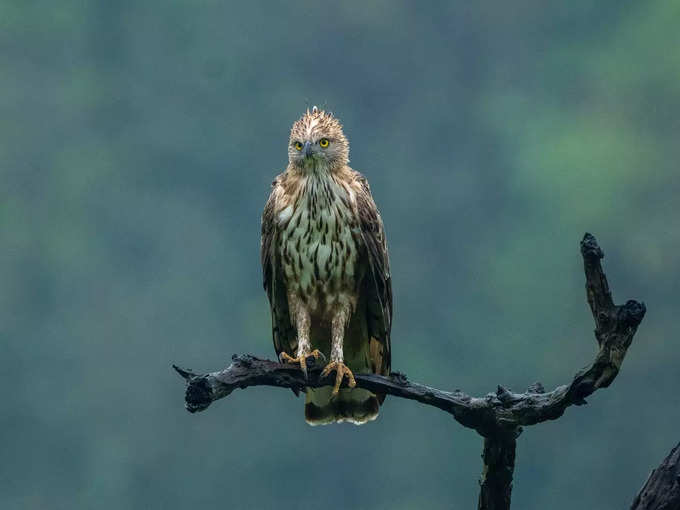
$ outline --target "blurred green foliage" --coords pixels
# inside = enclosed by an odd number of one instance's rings
[[[593,326],[584,297],[578,242],[586,229],[596,234],[607,254],[605,263],[617,301],[644,299],[650,309],[616,383],[558,421],[529,429],[520,438],[513,502],[518,509],[626,508],[649,471],[678,440],[679,331],[680,171],[680,3],[671,1],[372,2],[62,1],[5,0],[0,3],[0,375],[4,406],[0,419],[0,507],[4,509],[175,508],[204,505],[232,508],[474,508],[482,440],[438,411],[388,398],[377,422],[364,426],[307,427],[302,404],[290,392],[261,387],[238,392],[197,417],[183,411],[181,380],[169,369],[172,361],[199,370],[220,369],[234,352],[272,356],[269,311],[259,282],[259,216],[273,177],[285,167],[288,131],[292,122],[312,103],[331,109],[342,119],[352,145],[352,165],[367,175],[386,224],[391,251],[395,299],[392,366],[425,383],[482,394],[502,383],[519,391],[538,379],[548,387],[565,383],[594,356]]]

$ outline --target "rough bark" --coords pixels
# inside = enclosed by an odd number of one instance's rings
[[[499,436],[484,438],[484,446],[482,455],[483,463],[483,469],[480,481],[480,493],[478,503],[478,510],[502,510],[510,508],[513,475],[515,462],[516,444],[516,438],[513,433],[505,437]]]
[[[620,306],[615,305],[600,261],[604,255],[593,235],[585,234],[581,246],[586,282],[586,294],[596,326],[595,333],[599,348],[592,365],[576,373],[570,383],[546,392],[540,383],[533,383],[525,393],[515,393],[501,386],[494,392],[482,397],[473,397],[459,390],[445,391],[410,381],[404,374],[395,372],[387,376],[371,374],[355,374],[357,386],[376,392],[413,400],[436,407],[450,414],[463,426],[474,429],[485,438],[483,458],[484,463],[479,504],[479,510],[509,510],[515,454],[515,439],[521,432],[521,427],[559,418],[569,406],[586,404],[585,398],[600,388],[608,387],[616,377],[639,324],[643,319],[646,309],[643,303],[631,300]],[[187,411],[194,412],[204,410],[214,401],[228,396],[234,389],[262,385],[290,388],[297,393],[305,388],[332,385],[331,377],[320,378],[321,367],[311,365],[306,379],[298,367],[257,358],[249,355],[239,356],[234,355],[230,366],[223,370],[206,374],[198,374],[173,366],[187,382],[185,400]]]
[[[680,442],[671,451],[658,468],[654,469],[650,474],[646,482],[632,503],[631,510],[676,510],[680,509]]]

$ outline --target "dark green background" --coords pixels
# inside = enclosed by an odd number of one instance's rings
[[[351,144],[352,165],[368,177],[388,231],[394,282],[393,367],[422,382],[481,395],[501,384],[520,391],[538,379],[548,388],[565,383],[593,358],[596,348],[577,243],[586,230],[595,233],[606,253],[605,265],[617,301],[643,299],[650,309],[615,384],[556,421],[531,428],[520,437],[513,500],[515,509],[625,509],[649,472],[679,439],[678,254],[680,247],[680,4],[674,1],[478,2],[296,2],[3,0],[0,4],[0,418],[0,507],[4,509],[289,508],[469,509],[476,506],[482,440],[440,411],[388,397],[377,421],[365,426],[308,427],[303,420],[303,402],[288,391],[265,387],[239,391],[202,414],[192,416],[183,409],[183,384],[170,367],[173,362],[203,371],[224,367],[233,352],[273,357],[268,306],[260,284],[259,219],[273,177],[285,167],[289,127],[308,105],[325,106],[342,119]]]

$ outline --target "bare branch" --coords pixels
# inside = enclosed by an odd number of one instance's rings
[[[599,388],[609,386],[618,373],[637,328],[645,313],[645,304],[632,300],[621,306],[614,306],[606,277],[600,263],[603,253],[592,235],[586,234],[580,244],[586,278],[587,297],[596,323],[595,333],[599,344],[599,350],[592,365],[576,374],[571,383],[545,393],[539,382],[523,393],[514,393],[498,385],[497,391],[482,397],[472,397],[458,390],[448,392],[410,381],[402,373],[393,373],[388,377],[372,374],[356,374],[357,386],[376,392],[413,400],[436,407],[451,414],[462,425],[476,430],[485,437],[496,436],[499,432],[514,435],[513,429],[555,419],[561,416],[568,406],[586,404],[584,399]],[[203,411],[214,401],[228,396],[234,389],[262,385],[290,388],[297,392],[307,387],[314,388],[333,384],[331,377],[320,378],[321,367],[312,365],[314,359],[310,358],[309,378],[305,379],[297,366],[260,359],[249,355],[235,356],[230,366],[218,372],[200,374],[174,367],[187,380],[186,407],[190,412]]]
[[[632,503],[631,510],[671,510],[680,508],[680,442],[671,451],[658,468],[654,469],[650,474],[646,482]]]
[[[618,374],[629,346],[646,310],[644,303],[631,300],[620,306],[614,304],[606,277],[600,263],[604,255],[593,235],[585,234],[581,246],[586,282],[587,297],[596,325],[595,334],[599,349],[592,364],[576,374],[571,382],[546,393],[540,383],[532,384],[525,393],[514,393],[499,385],[495,392],[482,397],[472,397],[458,390],[448,392],[409,381],[405,375],[396,372],[387,377],[373,374],[355,374],[357,387],[380,393],[417,401],[440,409],[450,414],[463,426],[474,429],[485,438],[483,458],[484,462],[478,510],[509,510],[517,437],[525,426],[559,418],[569,406],[586,404],[585,398],[598,389],[608,387]],[[204,410],[214,401],[228,396],[234,389],[262,385],[290,388],[297,394],[307,387],[333,386],[331,377],[321,378],[321,366],[313,366],[314,358],[309,358],[307,380],[296,365],[283,364],[246,355],[238,356],[234,355],[230,366],[218,372],[199,374],[173,366],[187,382],[185,399],[187,411],[194,412]]]
[[[480,493],[478,503],[478,510],[504,510],[510,508],[513,475],[515,462],[516,438],[485,438],[482,456],[484,466],[480,482]]]

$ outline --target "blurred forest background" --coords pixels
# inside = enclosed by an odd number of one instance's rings
[[[368,177],[387,228],[394,282],[393,368],[434,386],[483,394],[502,384],[519,391],[539,379],[548,389],[566,382],[593,358],[596,348],[577,242],[587,230],[599,237],[616,302],[644,299],[649,310],[616,383],[558,421],[528,429],[520,438],[513,501],[516,509],[619,509],[627,507],[648,474],[678,440],[680,191],[680,3],[672,1],[371,2],[63,1],[2,0],[0,8],[0,344],[3,411],[0,415],[0,507],[4,509],[179,509],[198,505],[229,508],[293,508],[300,505],[328,509],[475,508],[482,441],[442,412],[389,397],[376,423],[310,428],[303,420],[303,402],[289,391],[259,387],[236,393],[196,416],[183,408],[183,383],[170,367],[173,362],[205,372],[225,366],[234,352],[274,356],[259,263],[260,214],[274,176],[285,168],[289,128],[307,106],[319,104],[340,116],[350,141],[352,166]]]

